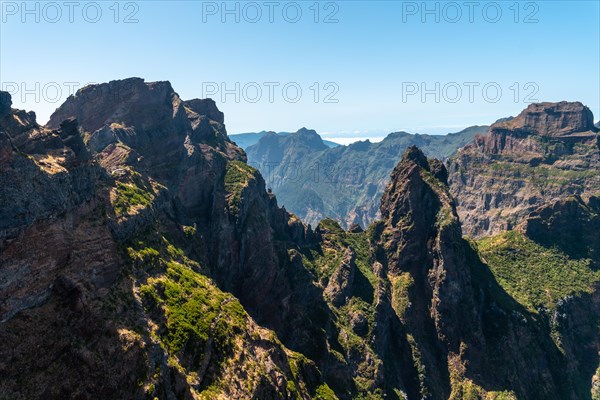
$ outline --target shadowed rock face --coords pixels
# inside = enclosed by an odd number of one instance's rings
[[[0,118],[2,118],[7,115],[11,114],[11,108],[12,102],[10,94],[8,92],[0,91]]]
[[[597,195],[600,191],[600,175],[595,173],[600,167],[598,132],[594,125],[591,111],[580,103],[561,102],[532,104],[515,118],[493,124],[487,135],[475,138],[475,143],[462,149],[448,162],[450,174],[449,180],[452,193],[456,198],[465,233],[472,236],[480,236],[496,233],[514,228],[526,216],[544,203],[569,195]]]
[[[549,204],[541,206],[529,215],[525,221],[518,228],[525,234],[537,242],[549,247],[558,246],[567,254],[574,259],[590,259],[597,270],[600,266],[597,262],[600,258],[600,198],[594,196],[583,200],[579,195],[559,200]]]
[[[355,259],[356,257],[354,252],[350,247],[346,251],[340,264],[329,280],[329,283],[324,292],[324,294],[332,303],[338,307],[342,305],[348,300],[354,281],[354,276],[356,268]]]

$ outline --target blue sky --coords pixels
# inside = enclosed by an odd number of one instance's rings
[[[442,2],[362,1],[253,2],[151,1],[127,2],[78,2],[70,9],[62,3],[28,2],[25,10],[20,2],[0,2],[0,81],[4,90],[12,90],[14,107],[36,111],[42,124],[76,86],[139,75],[148,81],[169,80],[184,99],[212,96],[225,114],[229,134],[263,130],[292,131],[304,126],[315,129],[326,136],[348,142],[350,137],[374,139],[395,130],[436,134],[456,131],[473,124],[488,124],[499,118],[516,114],[532,101],[580,100],[591,108],[597,121],[600,117],[600,1],[476,2]]]

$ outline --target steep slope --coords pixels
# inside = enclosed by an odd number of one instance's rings
[[[598,327],[600,322],[600,274],[598,270],[599,260],[596,250],[597,242],[577,242],[597,234],[598,212],[597,199],[592,198],[587,204],[577,197],[558,201],[553,204],[542,206],[528,217],[516,230],[478,240],[476,246],[501,286],[540,322],[543,334],[550,337],[561,354],[554,362],[558,362],[562,369],[561,375],[570,378],[560,386],[569,389],[561,391],[564,398],[597,399],[600,395],[600,367],[598,353],[600,338]],[[569,218],[569,224],[556,224]]]
[[[395,237],[403,240],[387,240],[386,248],[388,267],[392,274],[409,270],[414,283],[413,291],[423,290],[410,301],[414,318],[421,314],[411,330],[411,321],[407,320],[408,331],[417,337],[428,325],[438,333],[429,335],[443,344],[429,347],[422,336],[420,354],[435,353],[446,347],[451,398],[469,397],[468,392],[476,393],[499,387],[511,391],[519,398],[590,398],[591,377],[598,365],[597,348],[598,344],[597,325],[600,314],[598,289],[599,277],[590,270],[590,261],[568,261],[568,256],[558,251],[554,256],[553,273],[563,273],[561,292],[554,294],[554,303],[560,305],[558,309],[527,311],[526,304],[519,305],[504,292],[517,296],[499,273],[495,260],[489,260],[489,252],[482,252],[502,286],[498,286],[486,267],[463,240],[451,197],[443,184],[445,176],[443,167],[427,162],[421,154],[410,150],[405,156],[410,158],[421,168],[397,168],[392,175],[391,186],[382,201],[382,215],[387,221],[383,237]],[[436,371],[445,371],[440,364],[424,368],[430,372],[425,381],[432,392],[443,393],[445,376],[436,377]],[[550,280],[543,274],[531,273],[526,289],[542,291]],[[537,250],[521,255],[522,268],[529,269],[540,256],[541,245]],[[501,257],[514,263],[514,256],[524,251],[519,246],[500,250]],[[569,279],[570,262],[578,262],[581,276],[576,280]],[[582,229],[588,231],[595,222],[582,218]],[[418,304],[429,298],[431,303],[423,305]],[[423,319],[429,310],[431,320]],[[540,262],[546,269],[549,262]],[[419,282],[428,282],[421,289]],[[433,197],[427,186],[435,191]],[[564,286],[572,281],[574,286]]]
[[[444,159],[472,140],[476,134],[485,132],[487,128],[477,126],[444,136],[411,134],[403,132],[391,133],[380,143],[358,142],[350,145],[328,149],[316,140],[316,133],[309,135],[294,134],[283,138],[270,134],[264,135],[257,144],[246,149],[250,163],[261,171],[267,183],[277,195],[281,203],[305,222],[315,226],[322,218],[329,217],[338,220],[344,228],[356,222],[366,228],[378,215],[380,198],[387,185],[389,175],[406,148],[415,144],[430,156]]]
[[[475,143],[462,149],[449,162],[451,191],[458,201],[458,210],[466,235],[479,236],[496,233],[514,228],[525,217],[542,204],[572,195],[590,196],[600,194],[600,157],[598,131],[594,126],[592,112],[580,103],[561,102],[532,104],[514,119],[493,124],[487,135],[476,138]]]
[[[237,290],[238,277],[249,275],[260,261],[261,273],[277,275],[280,265],[290,257],[272,244],[275,234],[292,245],[310,233],[279,209],[265,191],[260,176],[240,176],[231,169],[243,164],[244,154],[227,139],[221,115],[211,101],[181,101],[168,82],[146,83],[139,78],[86,87],[54,113],[47,129],[36,125],[33,114],[10,109],[10,96],[2,92],[0,199],[2,220],[0,286],[2,358],[0,392],[11,399],[60,398],[270,398],[312,398],[318,391],[327,392],[314,363],[284,347],[273,332],[258,326],[235,297],[219,289]],[[277,302],[272,290],[278,278],[257,275],[253,298],[258,308],[268,302],[256,293]],[[239,281],[252,282],[252,276]]]
[[[354,367],[354,379],[343,386],[370,395],[384,395],[388,398],[475,399],[590,399],[593,375],[599,363],[596,349],[598,345],[597,325],[599,313],[598,277],[590,268],[590,261],[576,261],[557,249],[538,265],[546,272],[526,274],[527,265],[536,263],[543,247],[528,239],[529,248],[519,242],[513,246],[499,249],[486,243],[477,244],[464,241],[452,197],[446,184],[447,174],[442,162],[426,159],[422,152],[410,147],[393,172],[381,206],[382,219],[363,232],[345,232],[334,220],[325,220],[316,228],[323,240],[304,250],[304,258],[333,313],[340,348],[332,347],[343,361]],[[550,280],[564,269],[571,270],[576,263],[580,277],[553,294],[552,307],[545,303],[531,307],[526,295],[512,284],[525,274],[529,280],[525,290],[543,293]],[[507,261],[522,251],[517,271],[506,270],[490,251]],[[341,371],[337,368],[334,376],[329,368],[326,377],[331,386],[340,395]],[[489,260],[491,268],[479,258],[478,250]],[[549,260],[553,260],[552,269],[544,270]],[[566,277],[572,272],[564,271],[561,276]]]

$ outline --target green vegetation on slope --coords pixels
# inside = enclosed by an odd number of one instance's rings
[[[572,260],[557,249],[544,247],[532,241],[519,232],[509,231],[496,236],[479,240],[476,244],[481,255],[503,288],[520,303],[535,313],[541,307],[552,309],[556,308],[558,300],[567,296],[582,293],[592,293],[592,283],[600,281],[600,274],[589,269],[590,260]]]
[[[198,263],[186,257],[185,253],[163,237],[149,242],[137,242],[126,250],[139,280],[139,296],[149,317],[148,328],[150,335],[167,354],[169,368],[179,372],[183,375],[197,397],[203,399],[227,398],[233,387],[229,387],[231,378],[235,377],[237,392],[252,393],[262,384],[267,381],[276,386],[277,379],[284,379],[285,388],[282,393],[290,398],[305,398],[308,390],[301,374],[311,362],[302,355],[286,350],[273,332],[255,325],[234,295],[221,291],[211,279],[204,275]],[[150,396],[160,393],[157,388],[161,381],[159,370],[145,386],[146,393]],[[271,366],[266,358],[271,356],[271,352],[279,353],[281,365]]]
[[[314,399],[317,400],[336,400],[338,399],[334,392],[326,385],[322,385],[317,388],[316,395]]]
[[[234,215],[238,215],[239,214],[242,195],[243,190],[249,185],[252,180],[256,179],[257,170],[242,161],[229,161],[226,168],[226,172],[224,180],[228,204]]]
[[[317,248],[308,248],[303,251],[303,257],[304,263],[314,275],[318,281],[322,284],[328,279],[340,263],[346,249],[351,246],[356,255],[356,264],[359,270],[368,281],[372,290],[375,285],[377,280],[370,266],[370,251],[369,240],[366,232],[358,233],[349,233],[343,230],[337,221],[327,218],[320,222],[318,228],[323,232],[323,244]]]
[[[120,216],[128,214],[139,207],[140,208],[148,207],[154,198],[154,196],[151,187],[140,187],[135,183],[127,183],[117,182],[116,197],[113,206],[116,214]]]
[[[128,249],[129,256],[136,265],[152,266],[158,272],[147,279],[138,290],[145,306],[154,312],[159,310],[164,314],[165,324],[164,329],[158,329],[154,333],[168,352],[175,357],[190,357],[190,366],[197,367],[204,357],[204,347],[210,337],[216,348],[226,354],[235,335],[242,332],[246,324],[246,314],[241,305],[232,295],[220,291],[210,279],[199,273],[199,264],[184,256],[183,252],[170,244],[163,237],[163,242],[158,247],[160,251],[151,247],[144,247],[144,243],[139,243],[139,247]]]
[[[506,162],[504,161],[497,161],[489,164],[489,168],[493,171],[500,172],[504,174],[511,174],[516,178],[525,179],[541,187],[549,185],[560,185],[572,183],[574,181],[588,179],[594,179],[598,176],[597,171],[592,169],[584,170],[570,170],[557,168],[552,166],[542,165],[534,166],[526,164]]]
[[[323,242],[318,246],[303,249],[302,255],[304,264],[313,274],[315,281],[322,287],[326,287],[331,277],[342,261],[347,248],[351,247],[354,251],[356,268],[352,285],[349,289],[350,296],[345,303],[337,307],[333,303],[328,304],[335,317],[333,321],[339,333],[337,340],[339,344],[330,350],[330,355],[342,364],[352,363],[357,365],[357,372],[353,379],[358,393],[356,399],[382,400],[380,389],[373,389],[379,369],[382,367],[382,362],[371,348],[371,343],[375,321],[375,288],[378,284],[378,280],[371,268],[372,256],[367,232],[357,233],[350,233],[343,230],[337,222],[331,219],[324,219],[319,225],[318,229],[322,234]]]
[[[207,278],[199,274],[195,273],[185,266],[176,262],[168,262],[165,276],[157,278],[150,278],[146,285],[141,286],[140,293],[144,299],[148,300],[161,307],[165,311],[167,332],[163,337],[163,341],[170,351],[177,352],[185,349],[188,343],[192,340],[197,343],[204,343],[211,337],[220,346],[224,348],[228,346],[235,333],[241,332],[245,323],[245,313],[240,303],[231,296],[221,292],[208,282]]]

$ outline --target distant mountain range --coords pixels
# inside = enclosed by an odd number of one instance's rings
[[[284,137],[288,136],[292,134],[291,132],[284,132],[264,131],[259,132],[255,132],[235,134],[230,134],[229,138],[244,150],[251,146],[257,143],[263,136],[268,135],[276,135]],[[327,140],[323,140],[323,143],[327,146],[331,148],[339,146],[340,144]]]
[[[299,216],[302,220],[315,226],[323,218],[330,217],[339,221],[344,228],[354,223],[366,226],[377,217],[382,194],[387,184],[389,175],[404,151],[412,145],[418,146],[427,156],[444,160],[473,140],[476,134],[485,134],[489,126],[472,126],[459,132],[442,135],[411,134],[406,132],[392,132],[381,142],[360,141],[346,146],[338,146],[331,148],[315,131],[304,128],[295,133],[284,135],[266,132],[254,135],[261,135],[257,143],[246,148],[249,163],[258,169],[286,209]],[[232,139],[239,142],[233,134]]]

